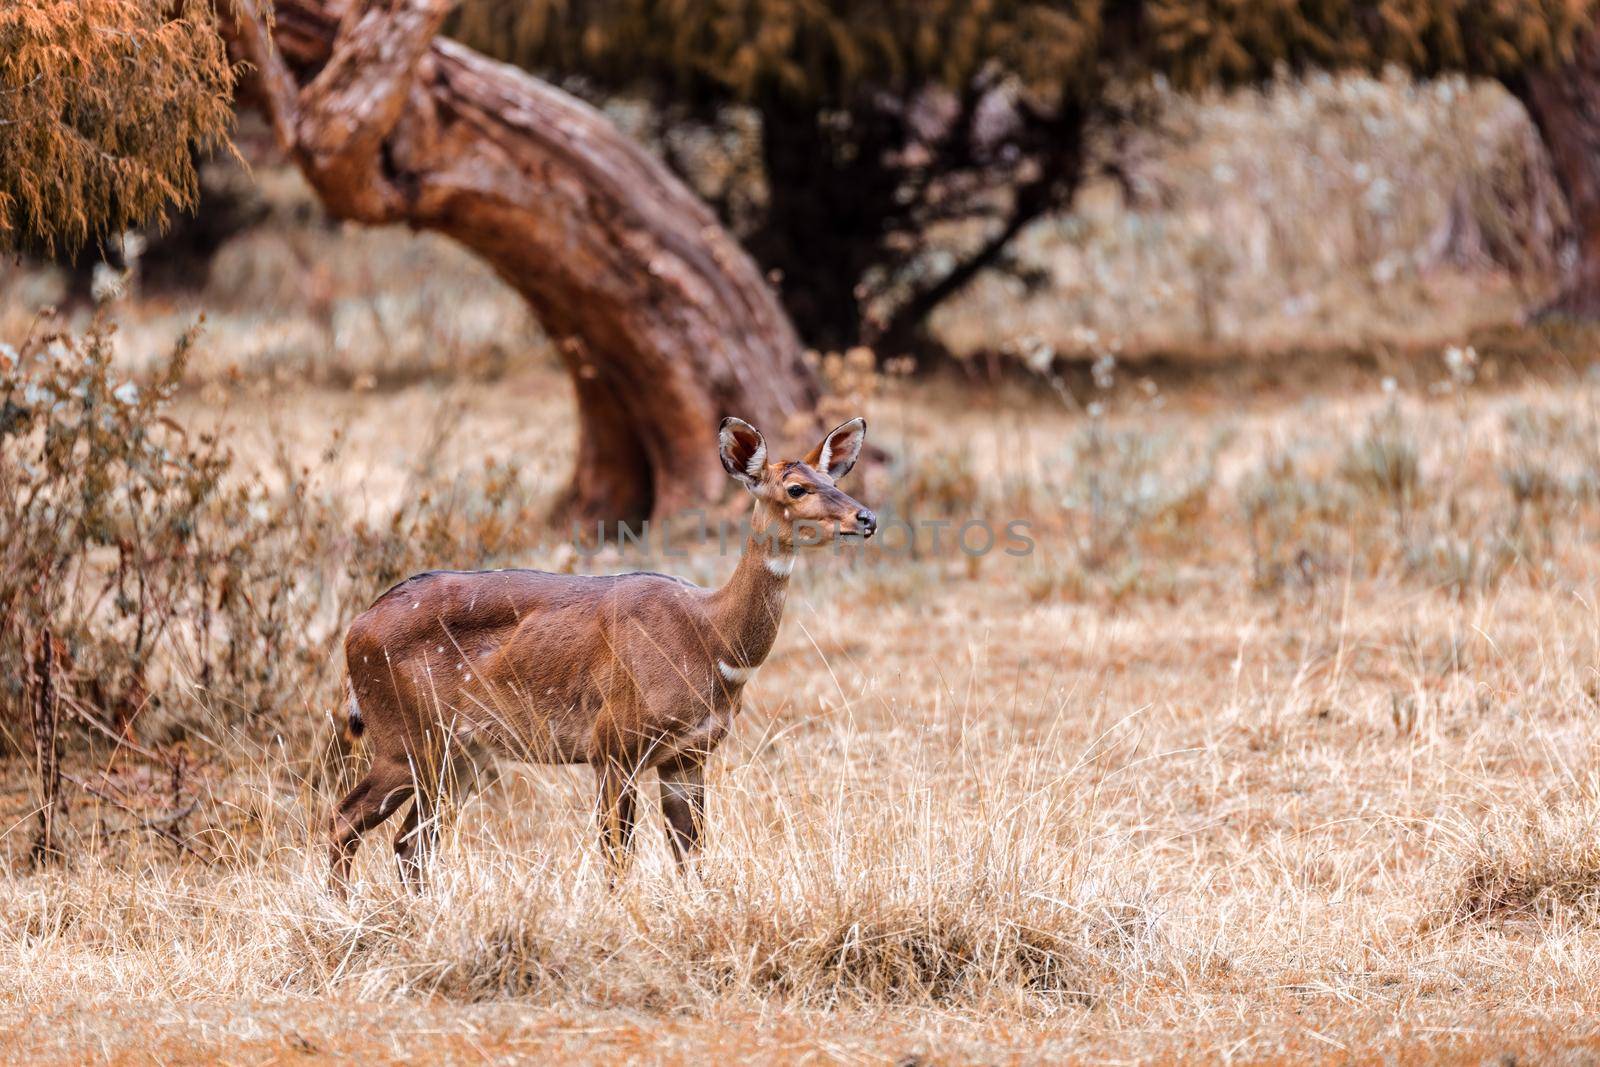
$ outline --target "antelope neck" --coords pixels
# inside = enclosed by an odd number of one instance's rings
[[[775,639],[785,604],[789,577],[796,560],[789,531],[770,504],[758,500],[752,519],[751,535],[746,542],[740,562],[728,580],[715,594],[715,611],[719,631],[728,643],[731,659],[729,666],[736,669],[753,668],[764,661]]]

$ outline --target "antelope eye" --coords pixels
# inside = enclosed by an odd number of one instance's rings
[[[790,498],[798,498],[804,495],[807,490],[803,485],[793,484],[787,487],[787,493]]]

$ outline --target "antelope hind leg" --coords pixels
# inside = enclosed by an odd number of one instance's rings
[[[660,799],[668,840],[680,872],[686,876],[694,870],[703,844],[706,796],[703,758],[681,758],[658,767]]]

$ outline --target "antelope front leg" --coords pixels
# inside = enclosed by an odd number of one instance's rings
[[[334,895],[342,899],[347,895],[350,870],[363,835],[389,818],[414,792],[414,782],[410,767],[397,760],[376,758],[370,771],[341,802],[332,818],[329,838],[330,862],[329,886]]]
[[[597,765],[598,791],[597,817],[602,853],[606,861],[608,885],[613,887],[627,868],[636,818],[636,770],[613,760],[606,760]]]
[[[661,765],[658,769],[661,807],[665,820],[668,839],[681,874],[687,876],[694,870],[701,849],[704,826],[706,794],[704,783],[704,757],[684,757]]]

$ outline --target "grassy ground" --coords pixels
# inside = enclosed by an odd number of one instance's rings
[[[1513,1053],[1536,1058],[1593,1039],[1600,895],[1597,786],[1594,437],[1600,394],[1584,376],[1514,385],[1262,395],[1241,406],[1211,387],[1151,395],[1136,382],[1113,386],[1091,418],[1042,393],[980,401],[942,384],[893,385],[869,403],[875,436],[907,466],[869,476],[861,495],[915,514],[1027,518],[1038,546],[1032,557],[815,558],[803,564],[783,634],[714,770],[713,836],[703,885],[680,886],[652,825],[635,878],[614,898],[602,892],[590,840],[586,772],[514,766],[454,820],[432,893],[414,900],[399,892],[383,841],[363,852],[360,889],[346,906],[325,897],[317,835],[329,795],[301,761],[334,697],[320,671],[286,710],[282,735],[190,736],[205,804],[182,827],[214,862],[179,856],[162,837],[123,831],[127,815],[86,797],[75,802],[76,854],[60,869],[0,879],[0,1008],[21,1056],[65,1061],[92,1054],[138,1062],[356,1054],[394,1058],[561,1054],[885,1059],[1331,1055],[1384,1049],[1400,1060]],[[431,459],[441,480],[472,469],[483,447],[519,452],[531,409],[545,428],[563,419],[553,370],[482,385],[429,383],[377,394],[309,390],[235,406],[227,417],[246,463],[274,440],[310,464],[335,426],[347,458],[320,473],[330,491],[378,514],[406,492],[418,424],[455,401],[470,412]],[[134,761],[101,751],[77,773],[141,794]],[[732,561],[702,554],[667,566],[714,581]],[[529,559],[557,557],[560,531],[543,531]],[[32,823],[18,817],[7,839],[14,856]],[[1548,486],[1518,503],[1518,477]],[[645,562],[602,557],[597,570]]]
[[[280,217],[227,248],[196,301],[121,301],[114,373],[142,381],[201,308],[207,328],[168,416],[187,446],[213,430],[236,457],[224,480],[248,494],[201,519],[232,525],[235,585],[201,587],[208,632],[180,617],[137,676],[136,751],[73,725],[64,861],[33,869],[33,766],[25,755],[0,762],[0,1054],[9,1062],[508,1061],[518,1059],[937,1062],[1245,1060],[1591,1062],[1600,1044],[1600,725],[1600,390],[1593,337],[1503,325],[1530,297],[1497,273],[1440,263],[1430,250],[1450,197],[1368,198],[1412,164],[1291,167],[1307,141],[1216,203],[1172,212],[1167,240],[1133,215],[1064,225],[1070,256],[1044,232],[1024,248],[1102,320],[978,287],[945,326],[957,348],[1075,351],[1086,360],[985,384],[857,371],[837,379],[891,458],[846,485],[880,512],[956,524],[912,556],[821,552],[798,568],[784,629],[712,771],[711,841],[701,882],[679,882],[653,815],[633,875],[608,896],[596,866],[587,771],[510,764],[452,817],[429,893],[401,893],[382,831],[362,854],[348,904],[326,895],[320,833],[343,774],[330,752],[341,627],[393,578],[433,565],[665,570],[716,583],[734,562],[709,550],[669,559],[579,554],[543,519],[574,454],[568,385],[515,300],[443,242],[308,223],[304,191],[278,171],[260,174]],[[1206,168],[1234,167],[1265,129],[1455,149],[1436,188],[1503,102],[1475,91],[1457,128],[1451,92],[1389,86],[1429,136],[1398,140],[1371,126],[1370,82],[1201,116],[1224,132],[1189,148]],[[965,519],[1027,522],[1033,552],[967,557],[949,539]],[[7,265],[0,337],[19,340],[57,281]],[[1314,177],[1334,182],[1338,225],[1275,205]],[[1213,263],[1211,221],[1231,217],[1250,239]],[[1176,295],[1151,319],[1140,248]],[[108,605],[91,620],[116,655],[130,632]],[[85,693],[91,648],[62,670]],[[3,721],[7,746],[26,749],[27,723]],[[115,551],[87,557],[89,574],[116,568]]]

